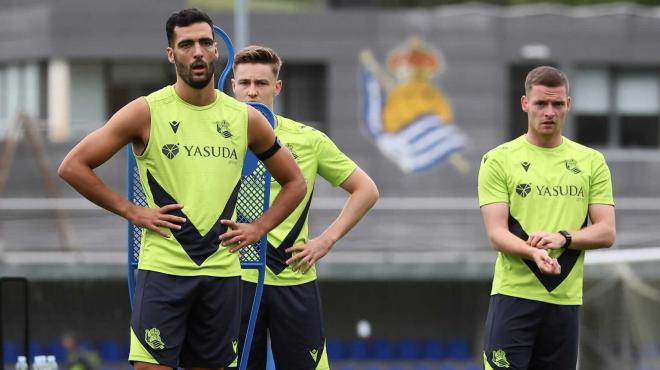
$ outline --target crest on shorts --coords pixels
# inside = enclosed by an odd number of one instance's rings
[[[505,351],[501,349],[496,350],[492,351],[492,362],[497,366],[501,368],[509,368],[510,364],[507,359]]]
[[[145,341],[152,349],[157,350],[161,350],[165,348],[165,344],[164,343],[160,337],[160,332],[157,328],[153,328],[151,329],[146,329],[145,332]]]
[[[366,131],[384,156],[396,164],[403,172],[421,172],[429,170],[448,160],[460,173],[466,173],[470,167],[461,153],[466,144],[466,138],[455,123],[451,105],[442,91],[434,82],[434,78],[447,68],[441,52],[416,35],[390,51],[384,67],[377,61],[371,50],[365,49],[360,52],[361,72],[360,79],[362,100],[361,107],[361,116]]]
[[[238,340],[232,340],[232,347],[235,353],[237,353],[238,344]]]

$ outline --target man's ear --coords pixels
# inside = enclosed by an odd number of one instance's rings
[[[529,104],[529,102],[525,94],[521,98],[521,105],[522,111],[527,112],[528,112]]]
[[[174,52],[172,48],[171,47],[167,47],[166,50],[167,57],[169,62],[172,64],[174,64],[174,58],[173,54]]]
[[[276,80],[275,85],[275,96],[278,96],[282,90],[283,84],[282,80]]]

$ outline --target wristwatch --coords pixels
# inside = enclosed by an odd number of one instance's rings
[[[568,249],[568,248],[571,244],[572,240],[572,236],[568,231],[564,230],[560,230],[559,232],[565,239],[566,240],[564,245],[560,248],[564,249]]]

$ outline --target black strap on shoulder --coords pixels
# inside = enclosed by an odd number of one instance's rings
[[[256,154],[256,157],[262,162],[268,159],[274,155],[281,147],[281,145],[279,141],[276,136],[275,141],[271,147],[265,151],[259,154]]]

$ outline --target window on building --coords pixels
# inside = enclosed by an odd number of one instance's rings
[[[97,61],[89,61],[81,62],[75,61],[70,63],[70,108],[71,132],[74,138],[83,137],[95,129],[103,125],[108,117],[105,78],[105,70],[103,62]]]
[[[37,119],[43,117],[43,107],[42,103],[44,94],[42,74],[42,64],[35,62],[17,63],[0,65],[0,138],[4,137],[11,126],[16,123],[17,115],[20,113],[26,114],[33,119]]]
[[[278,113],[304,123],[325,131],[326,115],[327,89],[326,66],[321,63],[285,63],[281,71],[279,78],[284,81],[282,92],[275,101],[275,109]]]
[[[660,148],[660,70],[631,70],[623,68],[599,67],[578,68],[574,73],[571,90],[575,131],[575,138],[586,145],[615,148]]]
[[[145,96],[160,89],[168,84],[172,84],[176,81],[176,77],[174,67],[165,60],[161,59],[155,61],[125,61],[108,63],[108,103],[110,115],[114,114],[119,109],[133,100],[141,96]]]

